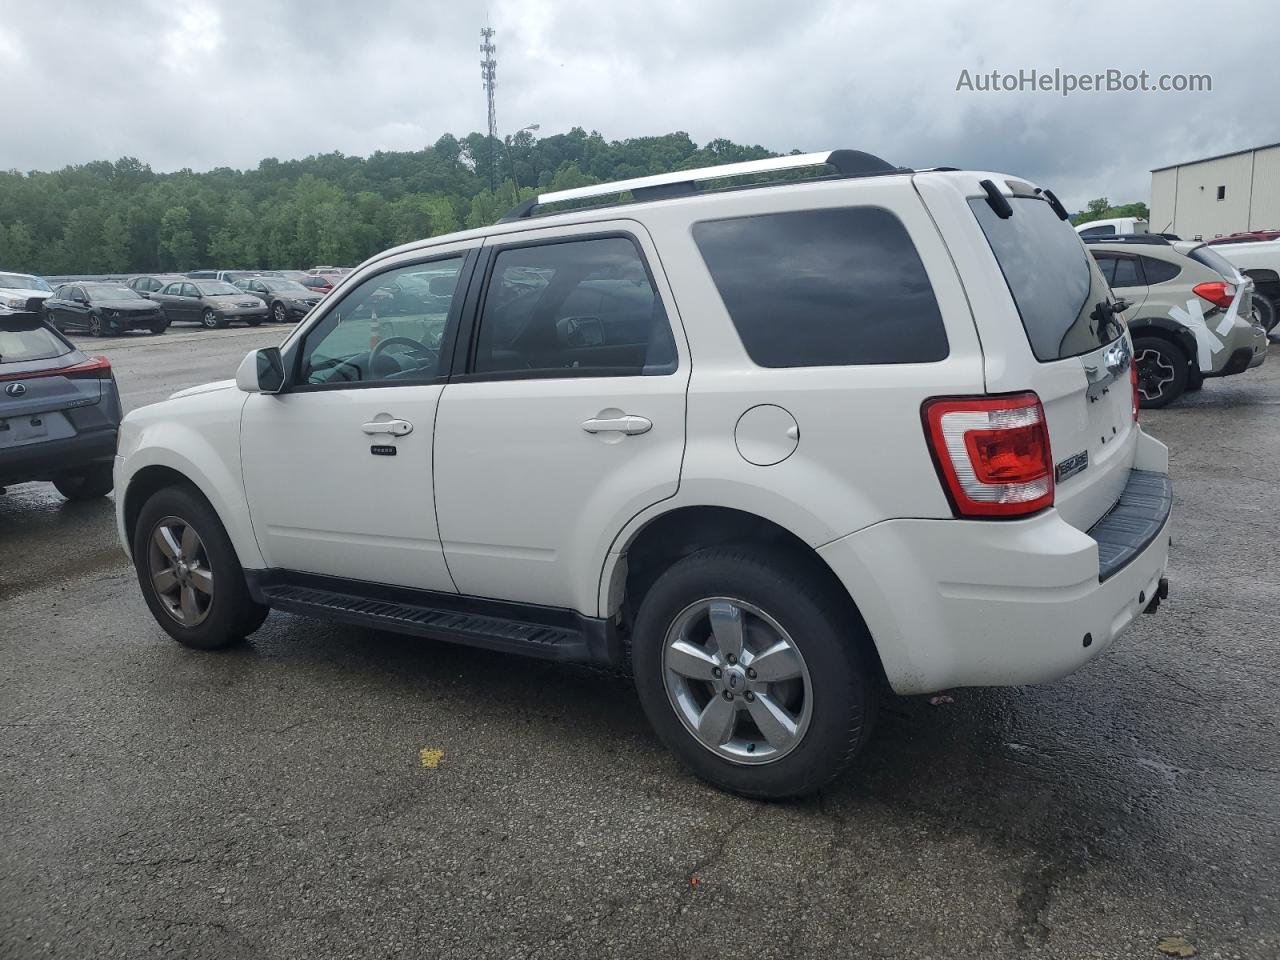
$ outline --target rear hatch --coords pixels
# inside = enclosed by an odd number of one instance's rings
[[[1123,319],[1113,308],[1114,297],[1094,261],[1057,203],[1028,183],[996,174],[961,172],[919,173],[916,185],[953,254],[969,296],[982,345],[987,393],[995,394],[1034,390],[1044,407],[1055,471],[1055,506],[1064,520],[1082,530],[1089,529],[1117,503],[1134,461],[1137,437],[1130,372],[1132,348]],[[988,196],[987,183],[999,196]]]
[[[79,352],[36,318],[15,316],[0,319],[0,458],[7,450],[52,440],[69,438],[77,434],[73,410],[98,405],[102,396],[102,382],[92,359]]]

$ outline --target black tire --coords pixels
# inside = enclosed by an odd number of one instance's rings
[[[250,317],[246,318],[246,322],[249,327],[258,327],[264,322],[262,317]]]
[[[1189,366],[1187,381],[1185,388],[1185,392],[1192,392],[1201,390],[1204,384],[1204,376],[1200,371]]]
[[[238,558],[226,532],[212,507],[202,495],[189,486],[170,486],[162,489],[149,498],[140,511],[133,534],[133,559],[142,593],[157,622],[173,638],[186,646],[207,650],[223,648],[236,642],[260,628],[270,609],[252,599]],[[159,522],[172,516],[193,527],[200,538],[215,586],[205,620],[194,626],[185,626],[172,616],[158,594],[150,574],[150,541]]]
[[[1134,340],[1134,357],[1138,367],[1139,387],[1142,409],[1157,409],[1165,407],[1177,400],[1185,391],[1190,372],[1190,359],[1182,349],[1169,341],[1156,337],[1139,337]]]
[[[281,302],[277,301],[272,305],[271,314],[274,321],[282,324],[288,322],[288,317],[287,312],[284,306]]]
[[[76,501],[93,499],[105,496],[110,493],[113,487],[113,479],[112,464],[93,464],[82,472],[61,477],[53,481],[55,488],[68,500]]]
[[[661,740],[694,774],[720,788],[754,798],[774,800],[814,793],[845,770],[869,737],[878,705],[878,682],[865,654],[870,642],[849,600],[806,573],[811,567],[800,557],[798,563],[780,552],[746,547],[705,549],[680,560],[659,577],[641,601],[633,632],[632,653],[635,683],[646,715]],[[682,612],[700,600],[725,596],[755,606],[777,622],[789,635],[808,668],[812,698],[810,722],[799,743],[775,761],[753,764],[736,762],[710,750],[691,734],[671,703],[664,677],[663,650],[668,629]]]
[[[152,324],[149,329],[153,335],[159,335],[165,333],[168,328],[169,324],[167,320],[161,320]]]
[[[86,320],[86,326],[88,334],[94,337],[102,337],[106,335],[106,331],[101,317],[91,313]]]
[[[212,309],[206,309],[202,316],[201,322],[204,327],[210,329],[225,329],[228,325],[228,321],[224,318],[219,317]]]
[[[1277,300],[1266,294],[1255,292],[1253,299],[1253,305],[1257,319],[1269,335],[1276,329],[1277,323],[1280,319],[1280,305]]]

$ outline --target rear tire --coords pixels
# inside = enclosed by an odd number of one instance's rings
[[[1192,392],[1201,390],[1204,384],[1204,375],[1197,369],[1189,368],[1185,392]]]
[[[635,682],[643,708],[660,739],[697,776],[722,789],[761,799],[778,799],[814,793],[846,769],[868,739],[877,707],[878,686],[864,650],[868,639],[849,601],[806,574],[807,564],[779,562],[778,552],[745,547],[704,549],[677,562],[659,577],[643,598],[634,627],[632,653]],[[788,669],[776,671],[783,679],[771,683],[762,664],[762,652],[781,648],[787,655]],[[785,726],[774,726],[772,738],[754,718],[775,716],[781,707]],[[730,657],[734,642],[721,644],[719,624],[727,624],[726,636],[739,636],[742,655]],[[695,734],[694,729],[703,718],[723,731]],[[691,678],[684,665],[692,663],[695,673],[705,665],[709,676]],[[724,722],[713,720],[708,711],[724,714]],[[758,676],[750,667],[762,665]]]
[[[211,309],[206,309],[202,316],[201,322],[204,327],[210,329],[221,329],[227,327],[227,321],[221,318]]]
[[[143,596],[160,626],[179,643],[198,649],[217,649],[233,644],[260,627],[270,609],[252,600],[237,554],[212,506],[192,487],[174,486],[157,491],[142,506],[133,533],[133,559]],[[188,608],[185,591],[189,589],[191,602]],[[167,539],[160,528],[170,532]]]
[[[1190,373],[1190,360],[1184,351],[1173,343],[1157,337],[1139,337],[1134,340],[1134,361],[1138,366],[1138,377],[1142,409],[1157,409],[1162,408],[1177,400],[1185,391]]]
[[[61,477],[53,481],[55,487],[67,500],[78,501],[99,498],[110,493],[113,487],[113,475],[112,464],[93,464],[80,473]]]
[[[1269,296],[1254,292],[1253,305],[1259,322],[1269,335],[1276,329],[1277,323],[1280,318],[1280,305]]]

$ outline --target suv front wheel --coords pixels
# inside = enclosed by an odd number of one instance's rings
[[[644,597],[635,623],[632,652],[636,685],[645,712],[662,741],[698,776],[721,788],[761,799],[776,799],[813,793],[838,775],[861,749],[869,734],[876,709],[877,687],[863,651],[864,631],[847,603],[802,574],[805,564],[786,563],[784,554],[748,548],[711,548],[683,558],[661,575]]]
[[[201,649],[215,649],[234,643],[257,629],[267,617],[268,608],[253,601],[233,546],[210,503],[191,487],[173,486],[157,491],[141,508],[133,533],[133,560],[144,598],[160,626],[181,644]]]

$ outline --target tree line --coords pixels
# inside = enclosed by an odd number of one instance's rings
[[[720,138],[698,147],[685,132],[615,141],[576,127],[567,133],[536,139],[526,131],[504,143],[475,132],[462,139],[447,134],[425,149],[351,156],[337,152],[293,160],[264,159],[253,170],[221,169],[159,173],[137,158],[93,162],[50,172],[0,172],[0,268],[47,275],[179,271],[201,268],[305,268],[318,264],[353,265],[390,246],[468,227],[490,225],[520,200],[540,192],[696,167],[776,156],[761,146],[742,146]]]

